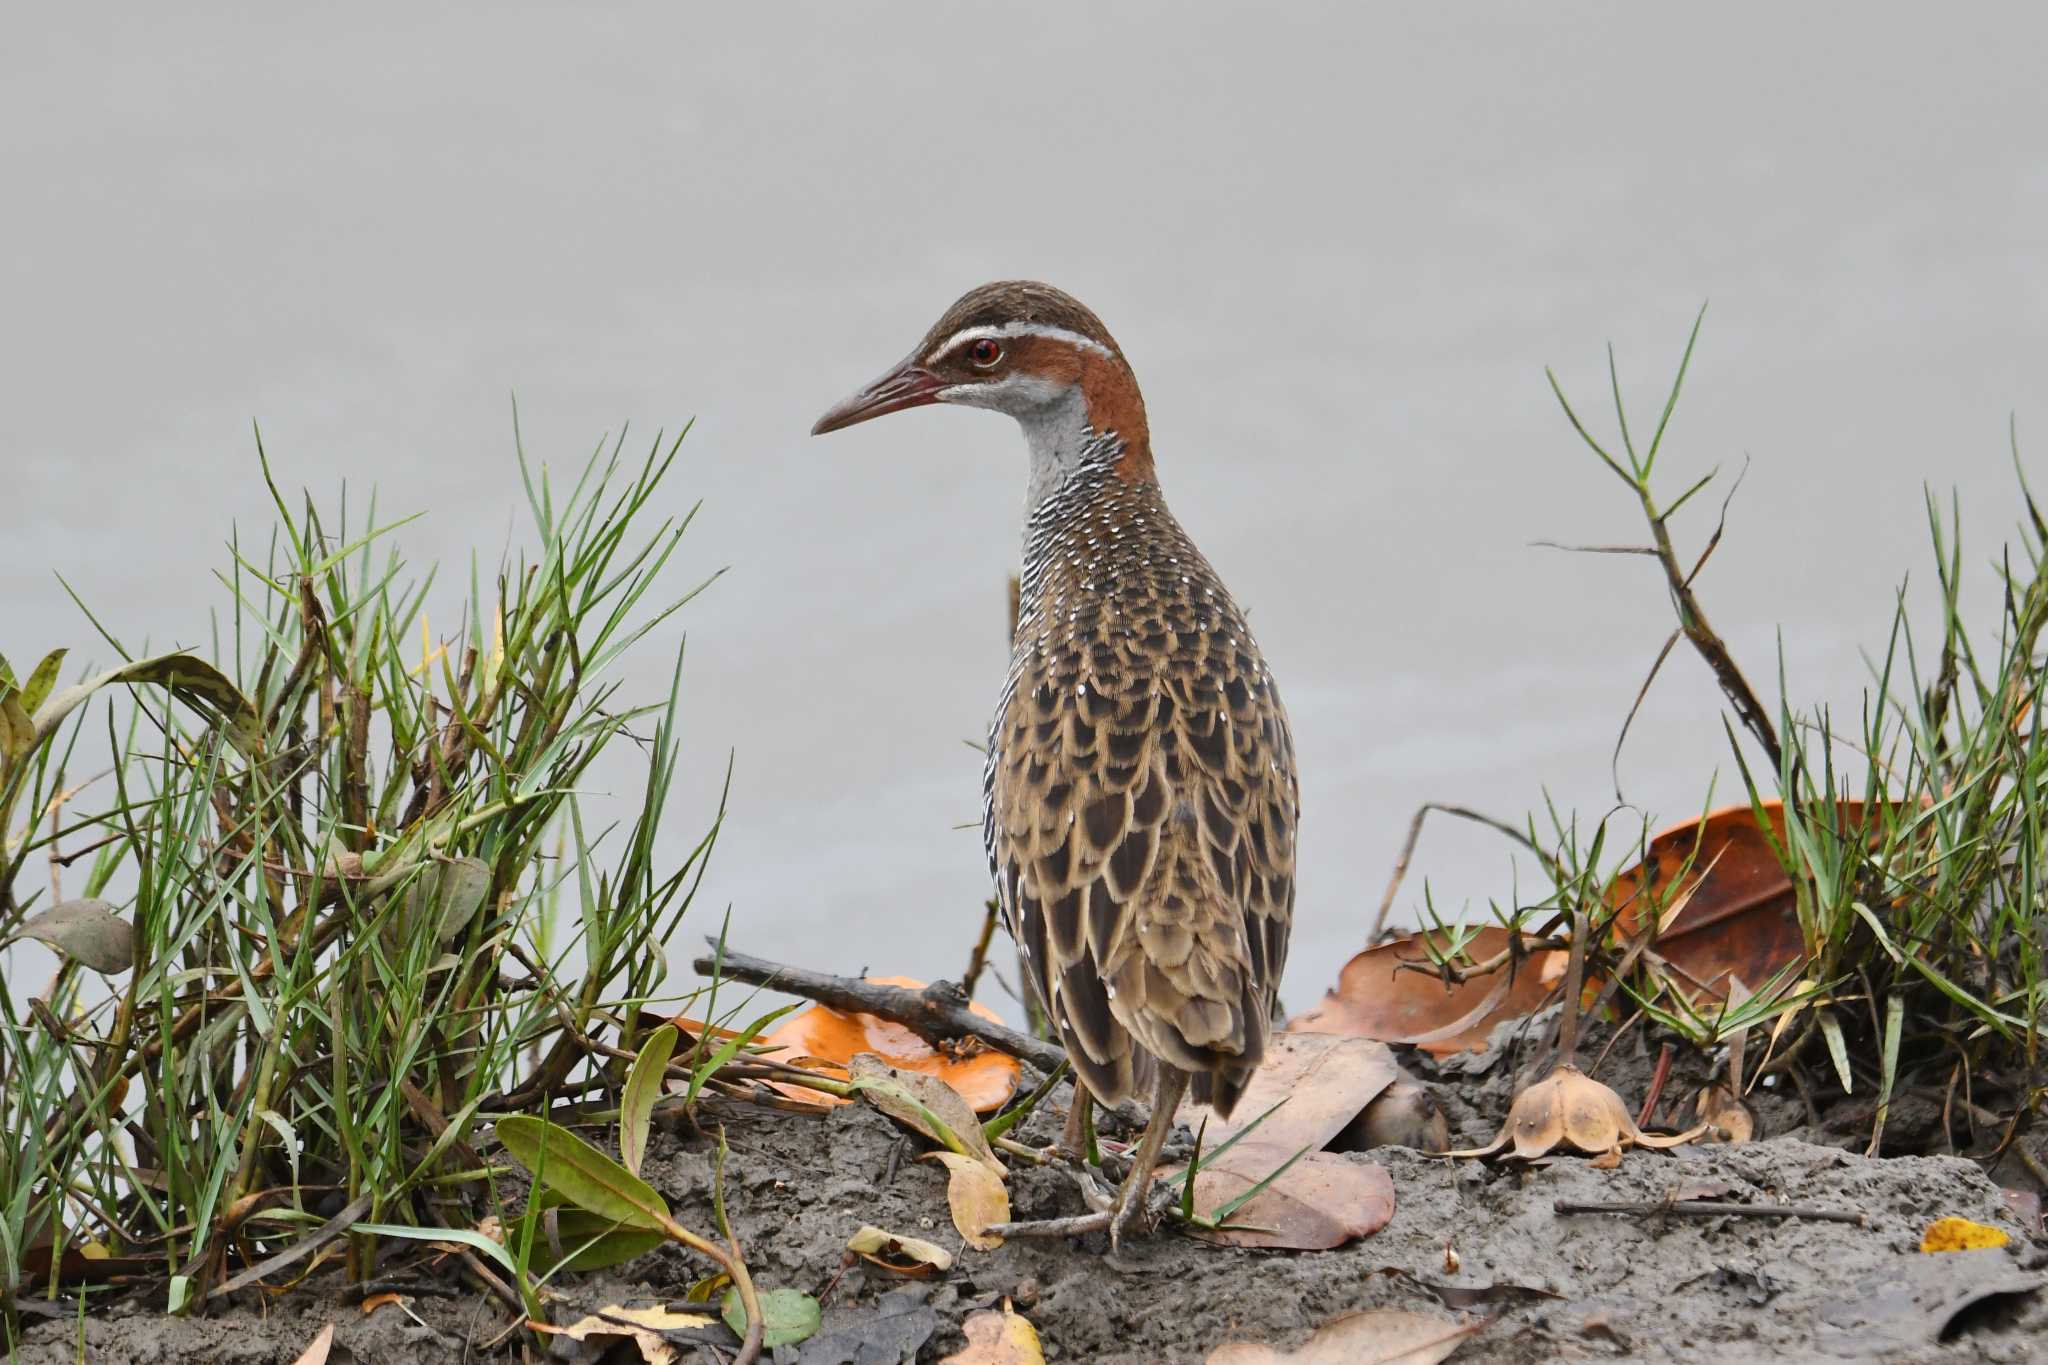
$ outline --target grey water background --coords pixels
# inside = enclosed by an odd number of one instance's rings
[[[1099,310],[1138,369],[1169,499],[1251,613],[1295,722],[1306,807],[1289,1003],[1308,1005],[1360,940],[1417,803],[1455,799],[1514,820],[1545,796],[1594,820],[1614,801],[1608,750],[1670,616],[1648,561],[1563,555],[1531,541],[1639,542],[1633,500],[1574,440],[1544,382],[1544,365],[1603,423],[1606,341],[1645,431],[1701,301],[1713,301],[1665,458],[1667,496],[1713,467],[1749,470],[1701,592],[1719,628],[1772,700],[1780,634],[1791,693],[1854,717],[1901,578],[1930,579],[1922,483],[1960,495],[1980,620],[1996,620],[1989,562],[2019,516],[2006,425],[2041,431],[2048,342],[2048,101],[2038,67],[2048,22],[2039,6],[1226,6],[1047,3],[1029,7],[765,6],[41,9],[16,14],[0,57],[0,545],[0,649],[18,663],[58,644],[106,660],[54,570],[124,639],[205,646],[229,527],[268,525],[249,424],[259,419],[282,481],[428,515],[400,534],[414,563],[489,561],[525,533],[507,399],[516,389],[528,449],[561,474],[625,421],[641,443],[694,417],[665,511],[704,499],[672,581],[731,571],[637,655],[626,695],[655,696],[687,630],[685,756],[667,842],[679,857],[709,821],[732,752],[732,802],[695,927],[731,908],[734,945],[825,969],[957,975],[986,897],[976,751],[1003,670],[1003,581],[1017,554],[1024,462],[1017,433],[988,413],[928,409],[814,442],[811,419],[901,354],[960,290],[995,276],[1047,278]],[[1620,768],[1626,794],[1662,824],[1737,793],[1712,680],[1680,653],[1645,704]],[[1498,835],[1442,823],[1427,832],[1398,913],[1413,918],[1426,884],[1446,912],[1536,889]],[[1679,521],[1681,545],[1702,543],[1716,500],[1703,496]],[[639,772],[621,761],[598,785],[631,796]]]

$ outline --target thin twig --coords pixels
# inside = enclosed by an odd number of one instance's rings
[[[1400,887],[1405,877],[1427,815],[1433,811],[1482,824],[1501,833],[1525,847],[1550,869],[1551,863],[1543,851],[1523,832],[1505,822],[1466,807],[1443,802],[1426,802],[1417,809],[1367,938],[1368,945],[1378,941]]]
[[[1620,1214],[1646,1218],[1673,1215],[1696,1217],[1744,1217],[1770,1219],[1803,1219],[1866,1226],[1868,1221],[1865,1212],[1792,1205],[1751,1204],[1718,1201],[1668,1200],[1645,1202],[1588,1202],[1559,1200],[1554,1203],[1553,1212],[1558,1215],[1585,1214]]]
[[[974,996],[979,977],[987,964],[987,955],[999,917],[1000,902],[992,897],[986,904],[984,921],[960,985],[961,992],[970,999]]]

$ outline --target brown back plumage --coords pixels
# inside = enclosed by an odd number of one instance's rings
[[[1292,916],[1298,787],[1290,732],[1277,690],[1237,606],[1165,505],[1156,481],[1130,478],[1116,434],[1104,432],[1092,462],[1034,511],[1027,532],[1022,608],[1008,684],[992,728],[986,779],[985,833],[1002,900],[1042,1002],[1088,1089],[1107,1104],[1142,1093],[1157,1061],[1191,1072],[1195,1097],[1228,1114],[1265,1046]],[[1049,325],[1102,327],[1084,308]]]

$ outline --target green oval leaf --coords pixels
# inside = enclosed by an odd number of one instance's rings
[[[542,1184],[560,1193],[571,1202],[614,1223],[637,1228],[661,1228],[668,1219],[668,1205],[653,1188],[573,1132],[535,1116],[517,1115],[498,1120],[494,1131],[506,1150]]]
[[[665,1071],[679,1038],[678,1028],[670,1024],[655,1030],[647,1039],[630,1069],[622,1096],[619,1138],[621,1156],[627,1169],[637,1176],[644,1161],[652,1109],[662,1092]]]
[[[57,680],[62,663],[68,652],[66,648],[57,648],[44,657],[22,687],[22,703],[28,712],[33,713],[51,693]]]
[[[804,1341],[817,1332],[821,1323],[821,1308],[811,1295],[795,1289],[782,1288],[759,1293],[758,1298],[764,1322],[764,1348],[772,1348]],[[721,1315],[728,1326],[743,1339],[746,1335],[747,1317],[737,1287],[726,1292],[721,1307]]]
[[[544,1220],[547,1210],[531,1210],[520,1223],[533,1222],[531,1243],[537,1263],[543,1248],[547,1250],[546,1262],[561,1260],[560,1269],[580,1272],[620,1265],[667,1243],[667,1235],[656,1229],[624,1227],[583,1209],[560,1209],[554,1212],[554,1237],[551,1243]],[[514,1245],[526,1244],[523,1226],[511,1238]]]

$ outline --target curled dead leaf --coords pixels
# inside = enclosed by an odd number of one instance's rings
[[[967,1343],[962,1350],[944,1358],[940,1365],[1044,1365],[1044,1357],[1037,1333],[1030,1321],[1014,1311],[1006,1300],[1001,1310],[981,1310],[969,1314],[961,1325]]]
[[[1485,1326],[1488,1321],[1456,1322],[1404,1310],[1374,1309],[1342,1316],[1324,1325],[1300,1347],[1287,1352],[1265,1344],[1231,1343],[1218,1348],[1207,1357],[1207,1365],[1432,1365],[1445,1359]]]
[[[1294,1250],[1327,1250],[1376,1233],[1393,1217],[1395,1191],[1384,1168],[1356,1156],[1314,1151],[1295,1157],[1300,1150],[1263,1142],[1263,1128],[1212,1160],[1203,1160],[1195,1178],[1194,1203],[1196,1213],[1213,1220],[1233,1200],[1278,1170],[1282,1172],[1261,1192],[1229,1214],[1223,1231],[1194,1230],[1190,1235],[1219,1244]]]
[[[1003,1239],[988,1232],[990,1225],[1010,1221],[1011,1208],[1007,1189],[1002,1180],[982,1162],[950,1151],[930,1153],[927,1158],[941,1162],[949,1170],[948,1203],[954,1225],[966,1242],[977,1250],[992,1251],[1003,1245]]]
[[[1705,1124],[1672,1137],[1642,1133],[1615,1091],[1569,1065],[1560,1065],[1549,1076],[1524,1089],[1513,1101],[1506,1123],[1494,1141],[1484,1147],[1445,1153],[1454,1157],[1492,1157],[1512,1145],[1514,1159],[1535,1160],[1561,1148],[1597,1156],[1632,1146],[1671,1148],[1690,1141],[1705,1131]]]
[[[1441,949],[1447,941],[1438,932],[1383,943],[1358,953],[1341,969],[1337,984],[1319,1005],[1289,1022],[1288,1032],[1330,1033],[1419,1046],[1435,1055],[1485,1050],[1496,1024],[1525,1016],[1542,1006],[1562,983],[1568,954],[1558,949],[1532,949],[1494,972],[1469,974],[1465,981],[1447,985],[1431,964],[1425,941],[1433,940]],[[1507,930],[1490,926],[1477,930],[1467,950],[1474,961],[1485,961],[1507,949],[1511,941]],[[1419,964],[1424,970],[1403,967],[1403,963]]]
[[[853,1058],[864,1053],[876,1055],[897,1069],[934,1075],[961,1094],[976,1113],[989,1113],[1001,1107],[1014,1094],[1020,1079],[1020,1064],[1007,1054],[973,1043],[936,1048],[906,1026],[873,1015],[840,1011],[818,1003],[787,1017],[761,1038],[767,1057],[835,1076],[845,1075]],[[792,1082],[779,1082],[775,1087],[794,1098],[831,1104],[846,1102]],[[927,983],[906,977],[883,976],[867,978],[873,983],[922,990]],[[998,1025],[1001,1017],[977,1002],[968,1008]]]
[[[927,1240],[893,1233],[871,1225],[864,1225],[847,1241],[847,1248],[871,1263],[892,1273],[912,1278],[921,1278],[950,1269],[954,1262],[952,1253]]]
[[[988,1145],[979,1121],[965,1099],[938,1076],[895,1068],[873,1054],[861,1054],[850,1059],[849,1076],[860,1095],[880,1111],[940,1143],[942,1147],[983,1163],[999,1177],[1008,1173]]]

